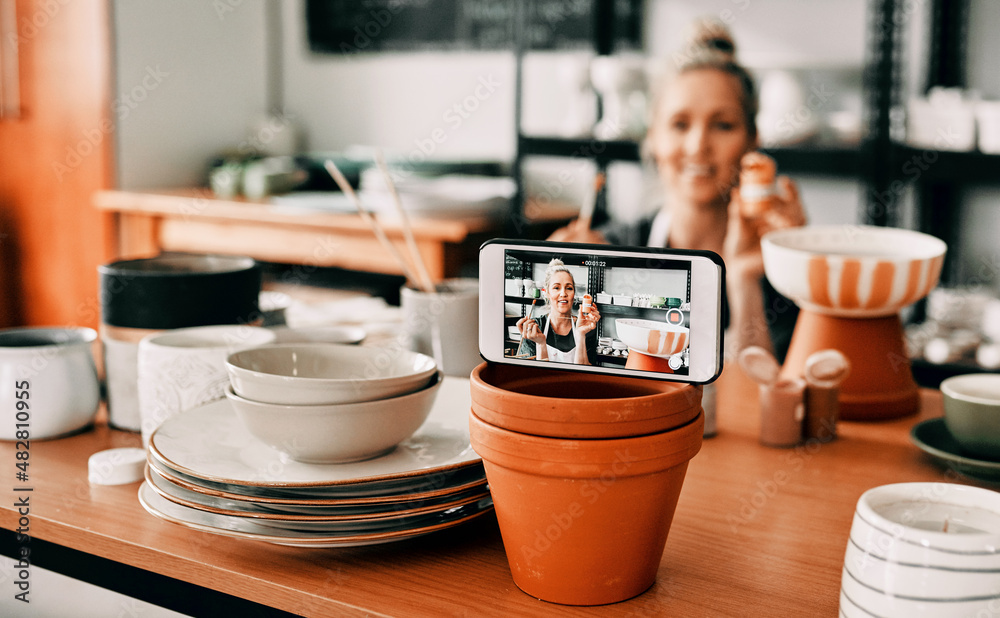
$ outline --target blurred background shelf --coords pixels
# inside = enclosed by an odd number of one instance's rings
[[[551,136],[539,136],[519,135],[518,142],[521,155],[530,156],[582,157],[606,162],[617,161],[639,162],[641,158],[641,143],[630,140],[601,140],[594,138],[566,138]],[[853,146],[802,146],[764,148],[763,151],[775,159],[779,169],[785,172],[839,176],[853,176],[859,173],[861,166],[860,148]]]

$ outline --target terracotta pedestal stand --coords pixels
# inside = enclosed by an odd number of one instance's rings
[[[919,406],[918,387],[914,380],[905,347],[902,326],[898,315],[867,318],[837,317],[802,308],[799,315],[781,375],[788,378],[802,377],[807,358],[813,353],[825,349],[837,349],[847,357],[851,364],[851,373],[841,385],[839,397],[840,417],[849,420],[878,420],[902,417],[915,413]]]
[[[667,359],[637,352],[633,350],[629,350],[629,355],[626,362],[625,368],[664,373],[674,373],[674,370],[670,368]]]

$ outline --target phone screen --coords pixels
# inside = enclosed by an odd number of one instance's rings
[[[587,364],[596,368],[634,369],[638,371],[676,374],[678,378],[689,375],[691,364],[691,330],[698,327],[716,329],[714,324],[698,325],[698,313],[692,313],[692,261],[657,255],[629,256],[604,252],[589,254],[575,252],[511,248],[504,249],[504,332],[495,332],[495,337],[504,339],[503,358],[567,364]]]

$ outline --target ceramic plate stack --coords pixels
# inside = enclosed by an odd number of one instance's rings
[[[427,421],[417,432],[386,455],[361,462],[321,465],[296,462],[252,436],[241,423],[228,400],[220,400],[173,416],[161,425],[150,438],[146,479],[138,491],[141,504],[154,516],[191,528],[229,536],[303,547],[334,547],[376,544],[404,539],[459,525],[493,510],[481,459],[470,446],[468,425],[469,389],[467,380],[447,377]]]

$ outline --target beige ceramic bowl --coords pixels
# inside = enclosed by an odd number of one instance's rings
[[[903,307],[925,297],[938,281],[946,249],[945,242],[930,235],[903,229],[853,225],[790,228],[768,233],[762,238],[762,251],[766,275],[776,290],[788,297],[800,306],[816,312],[845,317],[872,317],[893,315]]]
[[[969,374],[951,377],[941,382],[940,389],[943,395],[945,424],[951,434],[961,446],[977,456],[1000,460],[1000,374]]]
[[[689,331],[687,327],[651,320],[627,318],[618,318],[615,323],[618,336],[631,350],[653,356],[665,358],[679,353],[689,346]]]
[[[356,403],[321,405],[279,405],[248,400],[235,394],[231,385],[227,388],[226,395],[237,415],[251,434],[266,444],[286,454],[296,461],[321,464],[340,463],[370,459],[391,451],[397,444],[411,436],[425,421],[430,412],[440,387],[442,376],[436,375],[433,383],[415,392],[392,398]]]
[[[328,343],[290,343],[268,345],[237,352],[228,357],[226,364],[235,395],[258,402],[291,405],[313,405],[347,403],[378,400],[413,392],[426,386],[433,378],[437,370],[434,360],[426,355],[396,348],[369,347]]]

